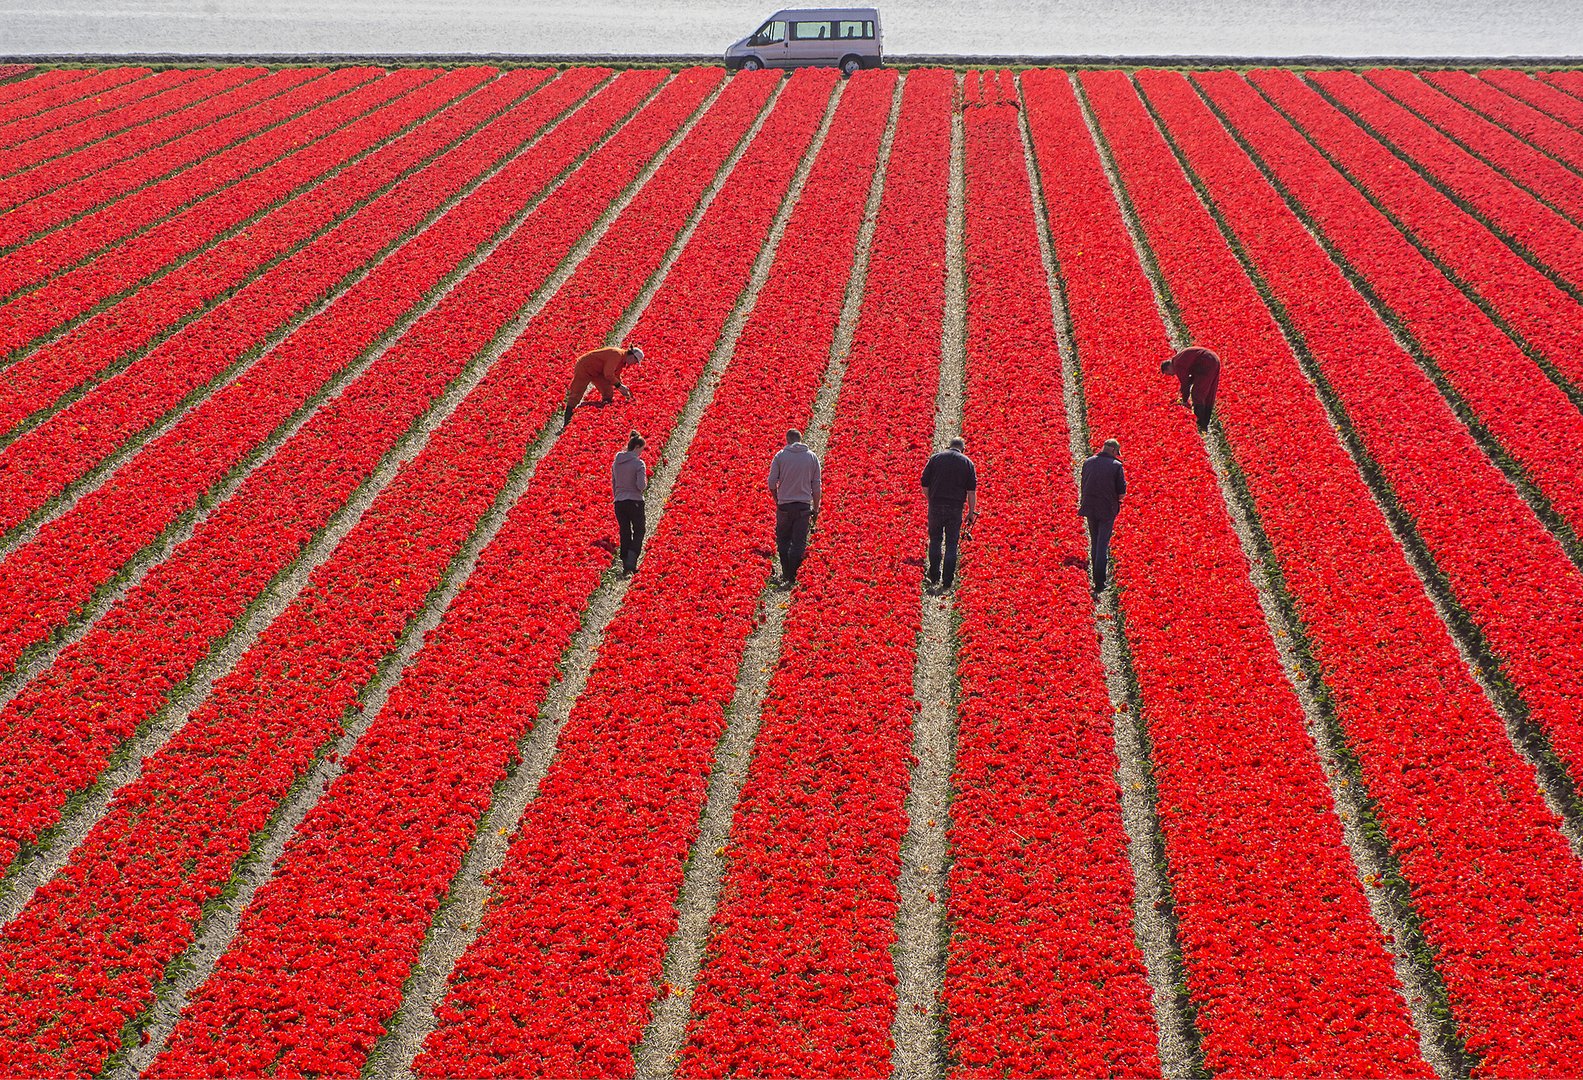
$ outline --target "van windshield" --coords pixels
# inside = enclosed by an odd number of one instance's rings
[[[783,42],[785,39],[786,25],[784,21],[769,21],[762,26],[754,33],[749,44],[758,45],[765,45]]]

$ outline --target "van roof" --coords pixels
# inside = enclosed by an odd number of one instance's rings
[[[842,8],[792,9],[783,9],[775,12],[765,21],[805,19],[814,20],[823,19],[856,18],[877,20],[878,13],[876,8]]]

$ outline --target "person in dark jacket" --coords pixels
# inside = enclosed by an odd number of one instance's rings
[[[618,524],[623,574],[629,576],[635,571],[646,531],[644,495],[648,484],[647,468],[640,455],[647,441],[635,430],[630,433],[625,450],[616,454],[612,468],[612,484],[615,516]]]
[[[1199,430],[1207,433],[1211,420],[1221,367],[1221,361],[1217,354],[1206,348],[1193,346],[1182,350],[1161,364],[1161,373],[1176,375],[1180,384],[1181,401],[1185,405],[1191,402]]]
[[[922,472],[921,482],[928,495],[928,558],[927,579],[930,585],[938,584],[948,589],[952,586],[958,561],[958,547],[966,507],[966,523],[970,525],[977,519],[976,500],[977,479],[974,464],[965,453],[965,440],[959,437],[951,439],[948,450],[931,455]]]
[[[775,535],[783,582],[789,586],[795,584],[798,571],[805,557],[810,527],[818,512],[821,495],[821,466],[818,458],[802,440],[800,430],[792,429],[787,431],[785,445],[773,458],[768,477],[768,487],[777,507]]]
[[[1087,520],[1091,544],[1091,568],[1093,593],[1097,600],[1105,587],[1108,565],[1108,549],[1114,525],[1126,487],[1124,470],[1120,457],[1120,444],[1115,438],[1105,441],[1099,453],[1085,459],[1081,472],[1080,503],[1077,513]]]
[[[569,384],[564,403],[562,430],[565,430],[590,385],[601,391],[601,405],[610,403],[618,389],[629,402],[633,396],[632,391],[623,382],[621,373],[624,368],[637,365],[643,358],[642,348],[634,344],[623,348],[611,347],[592,350],[579,355],[574,361],[571,380]]]

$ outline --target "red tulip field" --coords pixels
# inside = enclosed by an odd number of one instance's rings
[[[729,74],[717,67],[0,67],[0,1076],[322,1076],[1568,1076],[1583,1070],[1583,72],[1555,70],[812,70]],[[926,583],[923,462],[960,433],[981,482],[954,589]],[[791,427],[822,457],[823,493],[796,585],[779,580],[767,469]],[[1128,483],[1111,548],[1114,587],[1094,597],[1076,471],[1107,437],[1120,440]],[[620,573],[610,463],[634,430],[647,439],[647,537],[636,573]],[[624,397],[560,414],[577,355],[640,342]],[[1202,434],[1161,361],[1196,343],[1224,360],[1213,424]]]

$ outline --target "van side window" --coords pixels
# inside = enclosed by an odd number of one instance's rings
[[[756,45],[764,45],[781,43],[785,40],[786,28],[786,23],[782,21],[774,21],[764,24],[753,36],[749,44]]]
[[[873,23],[868,21],[842,20],[837,25],[837,36],[842,39],[865,39],[873,37]]]
[[[793,40],[828,40],[831,36],[831,23],[827,21],[800,21],[792,24],[793,30],[792,34]]]

